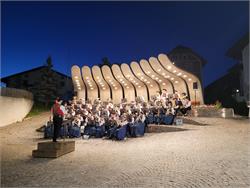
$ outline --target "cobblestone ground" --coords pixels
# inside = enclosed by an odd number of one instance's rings
[[[0,128],[1,144],[1,187],[56,187],[127,187],[218,187],[250,187],[250,183],[249,179],[250,175],[249,164],[250,153],[249,130],[249,121],[245,119],[240,120],[212,118],[195,118],[196,121],[209,124],[208,126],[184,125],[185,131],[146,134],[145,136],[140,138],[128,139],[122,142],[98,139],[82,140],[76,138],[76,151],[66,155],[57,159],[33,159],[31,156],[32,149],[36,149],[37,142],[41,141],[42,135],[34,131],[49,117],[46,113],[42,115],[23,122],[11,125],[4,128]]]

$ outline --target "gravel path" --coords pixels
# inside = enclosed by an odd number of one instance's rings
[[[42,134],[35,131],[38,128],[48,119],[48,112],[41,115],[25,121],[21,123],[17,123],[0,129],[1,145],[1,186],[6,187],[119,187],[213,187],[250,187],[250,170],[249,165],[250,153],[249,130],[249,120],[244,119],[238,120],[214,118],[194,118],[194,120],[209,125],[205,126],[190,125],[186,124],[182,127],[189,130],[176,132],[147,134],[143,137],[139,138],[129,139],[120,142],[100,139],[94,139],[86,140],[76,139],[76,151],[56,159],[35,159],[31,157],[32,150],[36,148],[37,142],[41,141]]]

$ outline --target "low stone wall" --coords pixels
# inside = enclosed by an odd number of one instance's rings
[[[188,130],[181,127],[183,126],[166,125],[161,125],[151,124],[149,125],[148,126],[148,127],[146,131],[148,133],[155,133],[168,132],[172,132],[183,131]]]
[[[30,92],[23,90],[11,88],[1,88],[0,105],[0,127],[5,126],[12,123],[20,121],[22,121],[25,116],[29,113],[33,105],[33,96]]]
[[[192,115],[196,117],[217,117],[230,118],[234,117],[234,110],[231,108],[221,108],[219,109],[214,106],[196,106],[192,108]]]

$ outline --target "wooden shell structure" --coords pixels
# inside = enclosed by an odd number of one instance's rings
[[[128,102],[135,101],[136,97],[140,97],[147,101],[159,91],[165,88],[170,95],[176,91],[180,93],[185,93],[190,97],[191,101],[202,104],[204,103],[201,82],[196,76],[174,65],[165,54],[159,54],[158,57],[151,57],[147,60],[143,59],[138,62],[133,61],[129,64],[125,64],[119,65],[115,64],[110,67],[106,65],[100,67],[95,65],[91,68],[87,66],[83,66],[81,70],[77,65],[72,66],[71,70],[73,85],[78,98],[92,101],[99,97],[103,101],[111,100],[115,104],[120,103],[122,99],[126,98]],[[193,87],[197,85],[197,88]]]

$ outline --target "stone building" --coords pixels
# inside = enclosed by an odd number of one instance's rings
[[[233,44],[233,45],[226,53],[227,56],[236,60],[239,65],[241,66],[240,78],[239,94],[240,94],[237,99],[239,100],[243,100],[247,102],[250,102],[249,89],[249,65],[249,32],[248,32],[241,38]]]
[[[241,78],[240,80],[241,75],[242,67],[240,64],[236,64],[228,70],[226,74],[213,82],[206,87],[205,87],[204,91],[204,95],[205,103],[208,104],[214,104],[217,100],[221,102],[222,102],[223,106],[228,106],[229,101],[231,101],[233,97],[237,98],[242,94],[240,89]]]
[[[249,90],[249,32],[239,40],[226,52],[226,56],[234,59],[238,62],[235,65],[231,67],[225,75],[219,78],[207,86],[204,91],[204,99],[206,104],[213,104],[217,99],[221,102],[224,107],[230,107],[234,108],[235,112],[241,115],[247,115],[248,111],[247,106],[250,107]]]
[[[180,68],[189,72],[197,76],[200,80],[202,83],[202,69],[206,64],[207,63],[206,60],[197,53],[195,52],[190,48],[184,46],[178,45],[178,46],[171,50],[168,54],[168,56],[173,63]]]
[[[39,86],[40,83],[41,85],[42,74],[44,70],[47,66],[44,65],[33,69],[22,72],[8,76],[7,77],[1,78],[1,82],[5,83],[7,87],[11,88],[24,89],[31,92],[31,93],[35,94],[36,92],[34,88],[36,88],[33,86]],[[71,77],[56,71],[52,69],[54,79],[56,83],[56,87],[57,93],[58,96],[64,99],[68,99],[72,97],[73,88],[72,81]],[[34,95],[34,99],[36,100],[35,95]]]

